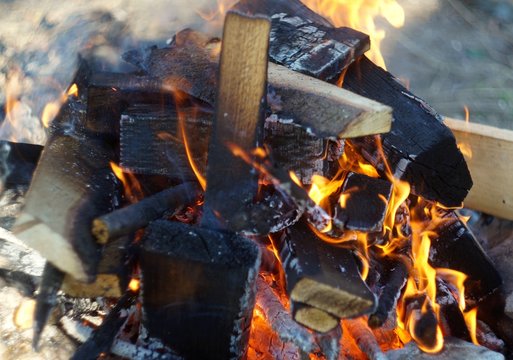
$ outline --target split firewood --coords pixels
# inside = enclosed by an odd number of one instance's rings
[[[194,180],[196,178],[190,164],[192,162],[197,171],[204,177],[206,166],[206,158],[213,117],[211,109],[181,103],[177,100],[177,104],[162,106],[156,106],[152,104],[136,104],[123,111],[121,115],[120,126],[120,166],[134,173],[148,175],[162,175],[181,182]]]
[[[118,300],[116,304],[109,312],[102,323],[80,347],[76,351],[71,360],[85,360],[98,358],[101,354],[108,353],[114,341],[115,337],[126,320],[121,314],[128,307],[135,301],[135,293],[129,290],[122,296]]]
[[[336,218],[342,223],[346,229],[368,232],[381,232],[392,193],[392,184],[388,181],[376,178],[372,178],[365,175],[354,173],[349,173],[346,178],[343,185],[340,199],[335,208],[337,213]]]
[[[513,131],[480,124],[466,122],[445,118],[444,122],[452,131],[455,136],[459,146],[462,150],[474,181],[474,185],[465,201],[465,206],[474,209],[502,218],[513,220],[513,197],[511,192],[503,190],[513,188],[512,177],[509,175],[513,173]]]
[[[82,130],[85,119],[85,108],[77,101],[69,100],[53,123],[53,133],[43,151],[26,198],[25,206],[15,225],[13,232],[30,247],[37,251],[56,267],[81,281],[93,281],[100,259],[100,251],[90,231],[91,222],[96,217],[112,210],[113,204],[117,198],[117,184],[109,163],[115,159],[114,146]],[[73,131],[68,130],[72,123],[74,127]]]
[[[375,311],[368,317],[368,325],[372,328],[382,327],[395,309],[403,287],[406,283],[408,276],[408,269],[404,262],[400,260],[395,260],[389,271],[385,275],[383,280],[384,284],[378,299],[378,304]]]
[[[34,329],[32,346],[35,351],[37,351],[42,333],[54,308],[57,304],[57,294],[62,284],[65,274],[50,263],[47,262],[43,271],[42,277],[38,292],[36,299],[36,307],[34,313],[34,323],[33,327]]]
[[[190,226],[182,223],[158,220],[149,225],[142,240],[142,247],[140,259],[142,281],[143,322],[148,331],[187,358],[210,358],[223,359],[235,357],[245,353],[248,339],[255,298],[255,283],[260,263],[259,247],[252,241],[234,234]]]
[[[290,297],[291,301],[308,305],[319,309],[339,318],[355,317],[373,311],[375,306],[375,296],[368,288],[360,275],[355,257],[350,249],[333,246],[316,237],[304,219],[288,229],[287,233],[274,240],[279,251],[287,282],[287,291]]]
[[[344,333],[346,330],[352,336],[360,349],[368,356],[370,360],[386,360],[387,358],[385,354],[382,351],[378,343],[376,338],[371,330],[367,325],[366,321],[362,317],[357,319],[353,319],[351,320],[347,319],[343,321]]]
[[[150,222],[159,218],[166,212],[176,211],[179,207],[189,205],[198,199],[199,194],[198,187],[195,183],[186,183],[170,188],[145,198],[138,202],[93,219],[92,228],[92,232],[99,244],[104,244],[113,239],[130,234],[141,228],[146,227]]]
[[[430,262],[433,267],[438,268],[448,268],[462,272],[468,276],[465,282],[465,293],[466,297],[475,301],[479,301],[488,296],[498,289],[502,284],[502,280],[492,261],[485,252],[470,230],[454,213],[449,211],[445,216],[444,219],[436,230],[438,236],[432,240],[430,252]]]
[[[293,118],[296,123],[301,125],[320,137],[338,137],[343,138],[375,134],[388,131],[391,125],[391,109],[376,102],[351,93],[338,87],[287,69],[282,66],[269,65],[268,74],[268,81],[276,95],[281,97],[281,104],[282,112]],[[149,57],[148,63],[145,67],[150,77],[162,79],[162,83],[169,87],[174,87],[208,104],[214,104],[216,93],[203,88],[209,87],[216,89],[216,79],[214,75],[217,68],[217,55],[211,39],[205,35],[196,33],[189,30],[177,34],[174,42],[169,48],[153,49]]]
[[[298,323],[320,333],[324,333],[329,332],[336,328],[339,324],[340,320],[326,312],[317,308],[307,305],[295,302],[292,302],[291,306],[291,310],[293,314],[294,320]]]
[[[472,181],[463,156],[457,147],[454,137],[431,107],[399,84],[392,75],[374,64],[363,55],[359,60],[348,67],[342,82],[344,88],[392,107],[394,120],[392,130],[382,136],[382,147],[393,174],[398,178],[408,181],[412,186],[412,191],[416,194],[450,207],[460,206],[472,185]],[[378,167],[382,173],[387,172],[383,166],[378,166],[381,160],[379,147],[372,138],[363,138],[352,141],[361,149],[366,159]],[[270,16],[286,12],[279,3],[275,6],[268,1],[256,1],[254,5],[249,6],[242,2],[252,13],[265,13]],[[298,15],[305,21],[326,25],[327,21],[320,21],[318,16],[307,10]],[[322,78],[338,80],[344,68],[334,68],[331,74],[323,73]],[[287,37],[276,36],[271,39],[271,49],[277,47],[282,43],[286,45],[289,41]],[[326,66],[331,65],[338,55],[335,51],[331,56],[324,56],[319,59]]]
[[[119,298],[124,294],[129,282],[129,268],[126,264],[130,262],[128,249],[130,245],[131,237],[126,236],[114,240],[108,243],[102,251],[102,258],[98,266],[96,278],[93,282],[88,283],[79,281],[66,273],[61,289],[64,293],[70,296],[80,298],[87,298],[104,297]]]
[[[228,227],[233,216],[240,212],[243,207],[251,203],[257,192],[258,181],[251,165],[234,155],[228,146],[233,144],[249,155],[257,145],[259,129],[263,126],[263,106],[265,102],[267,75],[267,55],[269,40],[270,22],[263,18],[256,18],[252,21],[235,13],[226,17],[219,67],[219,77],[215,121],[209,146],[207,176],[207,185],[202,226],[212,227],[219,220],[223,227]],[[219,215],[220,219],[215,220],[214,211]]]
[[[472,186],[472,180],[463,156],[458,148],[454,137],[451,132],[442,122],[440,117],[430,106],[407,90],[390,74],[377,66],[363,55],[360,60],[351,65],[346,72],[343,84],[344,88],[383,103],[393,108],[393,129],[388,133],[381,135],[381,146],[371,137],[351,140],[352,144],[383,174],[388,171],[383,163],[382,154],[386,157],[391,172],[396,178],[407,181],[411,186],[411,191],[415,194],[440,203],[447,207],[459,207]]]
[[[257,294],[256,305],[263,313],[270,324],[272,329],[277,333],[283,342],[291,342],[298,346],[302,351],[309,354],[320,350],[313,335],[303,327],[295,322],[274,291],[265,280],[260,277],[257,280]]]

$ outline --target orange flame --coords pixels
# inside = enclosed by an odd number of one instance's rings
[[[459,149],[466,159],[472,159],[473,155],[472,150],[472,148],[468,141],[462,141],[457,144]],[[464,106],[465,120],[465,126],[468,127],[470,123],[470,111],[467,105]],[[465,139],[468,136],[464,135]]]
[[[480,345],[477,339],[477,314],[478,308],[474,308],[466,312],[463,313],[465,322],[469,331],[472,342],[476,345]]]
[[[385,30],[377,28],[375,20],[378,16],[385,18],[392,26],[399,28],[403,26],[405,21],[405,14],[403,8],[394,0],[300,0],[314,11],[327,18],[336,26],[346,26],[363,32],[369,35],[371,40],[371,48],[369,52],[370,59],[380,66],[385,67],[385,63],[380,50],[380,43],[385,37]]]
[[[134,203],[142,199],[144,196],[142,189],[139,182],[133,173],[127,170],[122,168],[113,162],[110,162],[110,166],[116,177],[120,180],[123,185],[123,190],[126,198],[130,203]]]

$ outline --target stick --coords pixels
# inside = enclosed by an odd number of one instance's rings
[[[467,123],[445,117],[444,122],[452,131],[464,155],[474,182],[474,185],[465,201],[465,206],[513,221],[513,192],[505,190],[513,188],[513,145],[513,131],[475,123]]]
[[[182,184],[145,198],[137,203],[130,205],[94,219],[92,226],[92,232],[99,244],[104,244],[113,239],[132,233],[138,229],[146,227],[150,222],[159,218],[166,212],[171,211],[175,211],[178,207],[189,205],[197,199],[199,194],[198,187],[195,183],[190,182]]]
[[[343,320],[343,326],[346,327],[351,336],[353,337],[357,344],[360,349],[368,356],[370,360],[386,360],[387,358],[385,354],[381,350],[376,338],[364,320],[360,318],[361,319],[347,320]]]

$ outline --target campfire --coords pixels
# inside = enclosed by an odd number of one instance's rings
[[[44,121],[49,133],[45,147],[11,143],[10,162],[16,166],[11,178],[16,179],[18,168],[32,175],[24,206],[13,227],[13,234],[46,260],[35,301],[18,309],[15,321],[32,323],[35,349],[46,346],[39,340],[50,318],[57,317],[63,330],[82,343],[73,359],[89,359],[114,356],[135,359],[346,359],[393,359],[422,358],[424,353],[454,358],[477,356],[496,359],[509,352],[509,322],[503,321],[501,277],[458,211],[473,185],[461,136],[457,140],[439,115],[386,71],[378,46],[384,34],[373,30],[369,35],[356,30],[376,9],[370,5],[354,17],[340,12],[335,2],[282,0],[244,0],[231,4],[225,16],[222,39],[188,28],[177,33],[167,46],[133,50],[122,55],[137,71],[111,73],[93,68],[91,59],[81,58],[74,79],[60,101],[49,106]],[[404,14],[393,0],[382,12],[395,27],[404,23]],[[33,322],[23,316],[33,311]]]

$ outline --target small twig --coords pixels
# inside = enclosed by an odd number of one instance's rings
[[[349,332],[356,342],[359,348],[368,356],[370,360],[386,360],[387,358],[385,354],[382,351],[373,333],[363,318],[349,320],[349,319],[343,321],[343,326],[345,326]]]

